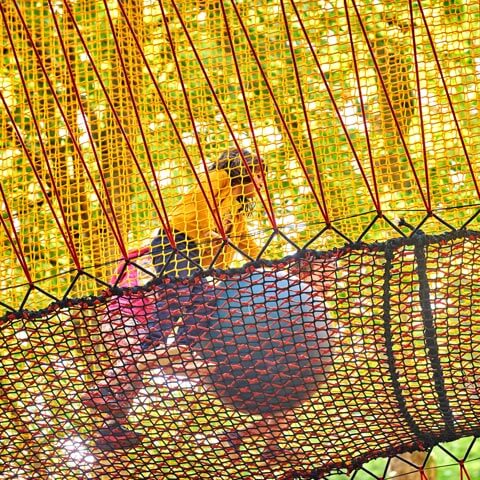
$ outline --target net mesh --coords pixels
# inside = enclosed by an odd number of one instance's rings
[[[9,314],[2,327],[2,342],[9,347],[2,361],[5,380],[4,427],[8,441],[3,447],[18,475],[28,478],[39,469],[46,475],[72,478],[128,471],[129,477],[195,478],[205,476],[220,478],[290,476],[315,478],[336,469],[350,469],[370,458],[432,447],[442,441],[478,434],[479,397],[478,382],[478,333],[476,300],[480,278],[475,266],[480,239],[477,233],[465,231],[434,237],[420,235],[373,245],[362,244],[323,254],[308,251],[277,262],[259,263],[232,273],[212,272],[185,280],[157,279],[143,287],[118,287],[100,296],[54,303],[42,312]]]
[[[5,315],[1,321],[0,478],[315,478],[343,471],[353,478],[389,478],[410,471],[433,479],[450,462],[464,478],[478,476],[478,420],[476,300],[479,193],[478,165],[479,135],[480,8],[476,1],[323,2],[304,0],[216,2],[211,0],[102,2],[5,0],[1,2],[0,113],[0,304]],[[376,461],[363,467],[366,460],[425,449],[429,455]],[[221,166],[221,158],[235,159],[236,165]],[[233,179],[236,169],[244,174],[238,186]],[[436,445],[463,437],[451,447]]]

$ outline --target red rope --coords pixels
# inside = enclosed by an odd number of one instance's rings
[[[422,146],[422,155],[424,164],[425,182],[427,196],[430,209],[431,211],[431,200],[430,181],[428,161],[428,156],[426,144],[425,129],[425,124],[423,116],[421,88],[420,84],[419,67],[417,55],[417,45],[415,31],[415,21],[414,17],[413,4],[411,0],[409,0],[410,27],[412,36],[413,55],[415,66],[415,80],[417,92],[418,106],[418,113],[420,124],[420,130]]]
[[[200,181],[198,176],[196,174],[197,183],[201,190],[207,205],[218,228],[221,236],[225,240],[227,237],[219,211],[219,206],[216,201],[212,184],[208,173],[208,169],[203,151],[201,147],[201,141],[195,125],[195,117],[193,113],[186,89],[185,84],[179,62],[176,53],[173,57],[177,74],[178,74],[183,95],[192,128],[196,141],[204,169],[206,173],[208,186],[213,203],[211,203],[207,195],[206,195],[204,187]],[[163,21],[167,35],[168,41],[173,52],[175,52],[175,47],[169,26],[168,18],[165,13],[163,3],[159,3]],[[194,164],[190,164],[192,171],[195,172]]]
[[[65,232],[59,219],[56,214],[55,208],[50,199],[46,188],[43,183],[39,173],[37,170],[30,153],[22,137],[14,118],[4,97],[0,89],[0,98],[11,123],[16,133],[17,137],[28,160],[38,184],[49,207],[53,218],[61,234],[65,241],[65,244],[69,251],[77,269],[81,269],[69,230]],[[30,101],[27,94],[27,102],[30,103]],[[20,71],[19,75],[22,79],[22,74]],[[43,146],[42,142],[40,139],[41,146]],[[0,3],[0,10],[2,8]]]
[[[235,11],[237,18],[250,48],[251,53],[257,65],[259,71],[263,78],[264,82],[278,116],[278,117],[281,122],[299,164],[305,176],[307,182],[318,206],[320,207],[321,203],[315,188],[311,180],[305,165],[301,158],[301,154],[297,147],[283,115],[279,104],[276,98],[272,87],[251,40],[248,30],[243,21],[240,13],[236,4],[232,1],[232,5]]]
[[[421,185],[417,172],[409,151],[407,143],[391,100],[388,94],[388,90],[382,75],[380,67],[376,58],[376,56],[370,41],[364,24],[357,6],[354,0],[351,1],[354,9],[367,46],[370,53],[370,56],[373,63],[386,100],[397,130],[401,143],[410,166],[416,183],[424,205],[428,213],[431,213],[431,206],[428,198],[426,197]],[[347,4],[345,4],[346,9],[348,10]]]
[[[217,228],[223,232],[222,235],[224,236],[223,226],[221,222],[215,214],[215,209],[210,203],[206,194],[198,173],[183,142],[182,137],[175,122],[172,114],[169,109],[168,105],[159,87],[157,80],[141,47],[122,4],[120,3],[119,5],[125,20],[131,32],[139,53],[142,57],[142,59],[164,108],[170,123],[173,128],[186,159],[191,169],[196,181],[200,188],[205,199],[208,208],[211,212]],[[172,246],[175,247],[175,240],[170,228],[166,233]]]
[[[49,206],[53,217],[69,251],[72,259],[77,269],[81,269],[80,263],[72,236],[62,208],[60,208],[60,212],[66,231],[63,230],[60,220],[51,201],[35,164],[18,128],[16,122],[4,97],[0,90],[0,96],[5,109],[29,162],[33,172],[41,189],[45,199]],[[8,25],[3,5],[0,1],[0,10],[17,68],[18,73],[27,101],[31,114],[32,120],[38,139],[43,156],[47,166],[48,172],[51,178],[54,179],[48,159],[48,156],[39,125],[34,110],[27,84],[21,68],[21,63],[18,57],[10,29]],[[52,183],[52,191],[60,207],[61,205],[60,196],[53,181]],[[15,3],[15,6],[18,12],[18,6]],[[20,17],[22,21],[21,12],[19,12]]]
[[[235,43],[233,40],[231,30],[228,23],[224,2],[219,2],[222,10],[222,15],[225,22],[225,28],[229,41],[229,45],[232,52],[232,59],[234,63],[236,73],[243,102],[251,136],[254,146],[255,152],[258,157],[261,157],[259,150],[258,144],[254,130],[253,121],[248,103],[247,96],[238,61],[235,49]],[[268,184],[267,184],[265,172],[262,170],[261,175],[266,192],[266,196],[269,208],[265,211],[273,229],[276,230],[277,226],[276,220],[270,195],[268,193]],[[261,192],[255,184],[255,187],[263,205],[265,205]],[[270,217],[267,212],[272,212]]]
[[[240,152],[245,166],[249,174],[252,173],[242,153],[242,149],[229,122],[226,114],[224,110],[213,85],[200,56],[190,35],[181,14],[174,2],[172,3],[177,15],[177,17],[184,31],[186,37],[195,56],[199,66],[210,89],[211,94],[215,101],[222,117],[233,141],[236,147]],[[276,222],[272,206],[270,202],[268,202],[268,206],[260,192],[258,185],[254,184],[255,188],[263,205],[266,214],[273,228],[276,229]],[[267,195],[268,199],[271,196]]]
[[[117,281],[121,286],[121,282],[126,273],[128,266],[126,268],[125,263],[128,261],[134,260],[142,257],[149,254],[150,250],[150,246],[146,246],[127,252],[127,257],[120,262],[119,263],[113,275],[110,280],[110,284],[115,285]],[[135,273],[139,273],[137,269],[135,269]],[[139,284],[137,283],[134,285],[136,286]]]
[[[24,18],[17,4],[14,4],[21,22],[29,39],[30,45],[37,59],[38,64],[41,69],[53,99],[64,122],[65,126],[68,131],[72,144],[79,158],[85,166],[82,153],[62,106],[55,89],[50,79],[47,71],[41,57],[40,53],[37,48]],[[55,195],[60,206],[61,214],[66,226],[67,230],[70,231],[70,229],[63,210],[61,197],[54,183],[53,179],[55,178],[51,171],[49,159],[42,141],[40,140],[41,132],[32,109],[32,118],[35,123],[44,154],[45,160],[47,164],[54,188]],[[108,216],[106,218],[111,228],[112,232],[115,236],[122,251],[126,253],[122,238],[116,232]],[[27,91],[26,85],[24,85],[25,91]],[[78,264],[80,265],[78,257],[77,258]],[[18,63],[18,68],[20,71],[20,66]],[[91,178],[92,186],[94,183]],[[99,199],[100,204],[102,204],[101,200]],[[73,240],[71,245],[74,245]]]
[[[307,131],[310,148],[313,158],[316,175],[321,197],[322,205],[319,204],[317,199],[317,204],[323,216],[326,223],[330,224],[329,214],[322,180],[321,181],[321,176],[312,134],[310,126],[310,123],[306,105],[297,61],[293,46],[293,42],[285,9],[284,0],[281,1],[282,12],[285,28],[288,38],[288,42],[290,54],[294,68],[294,72],[299,95],[302,106],[302,110]],[[307,170],[306,174],[309,174]]]
[[[235,43],[232,37],[231,29],[229,27],[227,16],[224,3],[220,2],[223,18],[225,22],[225,30],[227,34],[230,48],[232,52],[232,57],[243,102],[251,136],[254,146],[255,153],[259,158],[261,157],[251,114],[244,83],[241,73],[237,55],[235,48]],[[264,208],[268,219],[274,231],[278,228],[270,194],[268,194],[268,183],[267,183],[265,171],[261,171],[263,184],[265,188],[266,201],[263,198],[262,193],[255,183],[255,188]],[[246,166],[249,172],[249,167],[247,164]],[[268,208],[266,208],[266,203],[268,203]]]
[[[131,102],[139,129],[148,162],[154,181],[157,194],[160,200],[161,212],[154,197],[144,173],[135,155],[133,158],[139,174],[151,200],[156,210],[164,232],[168,230],[169,234],[173,237],[169,223],[163,198],[153,162],[150,150],[141,119],[137,104],[127,72],[125,63],[115,30],[114,26],[107,3],[104,1],[106,11],[109,24],[112,32],[112,36],[114,40],[118,58],[119,58],[125,81],[129,94]]]
[[[476,178],[475,173],[465,142],[453,103],[448,88],[441,64],[436,51],[435,44],[430,31],[421,1],[417,0],[417,4],[422,17],[423,22],[435,60],[440,77],[455,125],[470,172],[477,194],[480,200],[480,189]]]
[[[57,20],[51,0],[47,0],[51,11],[55,27],[64,57],[67,70],[71,80],[71,87],[73,90],[80,110],[85,122],[85,126],[100,175],[101,180],[109,208],[113,215],[109,216],[109,210],[104,203],[95,181],[83,157],[80,147],[77,148],[78,157],[85,172],[96,195],[100,206],[121,251],[123,256],[127,254],[125,244],[123,240],[120,226],[114,213],[114,206],[104,177],[101,169],[101,165],[95,143],[87,118],[76,83],[75,75],[71,66],[68,53],[64,42],[62,33]],[[73,136],[73,132],[69,131],[72,141],[76,143]],[[66,125],[68,120],[64,118]]]
[[[65,7],[68,12],[79,39],[89,60],[89,63],[97,79],[114,116],[120,131],[129,149],[133,159],[136,160],[136,156],[121,123],[113,102],[110,97],[93,58],[82,34],[80,28],[76,22],[75,17],[68,2],[65,2]],[[164,216],[160,214],[156,201],[153,199],[153,203],[165,231],[172,245],[175,245],[171,229],[168,224],[168,219],[162,196],[160,190],[154,171],[153,163],[149,164],[152,170]],[[146,61],[145,57],[143,56],[144,62],[153,79],[153,75],[149,66]],[[175,129],[173,118],[169,117],[173,127]],[[138,42],[138,41],[135,36],[135,41]]]
[[[190,158],[189,154],[182,140],[182,137],[176,124],[172,114],[169,109],[166,101],[159,87],[155,74],[154,74],[146,57],[138,40],[121,3],[119,3],[120,8],[125,18],[126,23],[132,33],[132,37],[136,45],[137,50],[149,75],[153,85],[157,93],[167,115],[169,119],[169,123],[174,131],[176,136],[193,173],[198,184],[201,184],[199,177]],[[175,247],[176,243],[170,227],[165,229],[165,233],[166,233],[172,246]],[[163,205],[162,197],[160,196],[161,200]]]
[[[352,140],[344,121],[331,88],[324,73],[317,56],[315,53],[315,48],[312,43],[306,28],[302,21],[297,7],[293,1],[291,0],[291,3],[305,38],[308,44],[309,48],[313,55],[313,58],[319,72],[328,94],[343,131],[364,181],[364,182],[377,211],[380,212],[380,206],[378,200],[373,194],[363,167],[359,158]]]
[[[356,58],[356,52],[350,16],[348,13],[347,0],[344,0],[344,6],[346,14],[350,45],[352,52],[352,57],[356,80],[359,96],[359,100],[361,109],[367,147],[372,178],[375,198],[376,202],[374,202],[377,209],[377,214],[382,215],[380,198],[378,188],[378,184],[376,176],[376,168],[374,162],[373,155],[368,126],[367,117],[360,79],[360,75]],[[360,160],[356,157],[357,165]]]
[[[2,214],[0,214],[0,222],[1,222],[9,241],[9,245],[11,245],[27,280],[30,285],[33,285],[33,280],[28,267],[22,246],[22,243],[17,233],[14,220],[14,217],[8,204],[7,198],[1,182],[0,183],[0,192],[5,209],[6,214],[10,224],[13,235],[11,234]]]

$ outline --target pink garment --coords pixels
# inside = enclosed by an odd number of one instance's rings
[[[127,289],[140,285],[139,269],[131,263],[122,259],[110,281],[111,284],[126,289],[121,296],[113,296],[106,307],[105,312],[100,321],[100,329],[107,351],[116,359],[132,355],[132,353],[140,351],[140,345],[148,333],[147,326],[148,318],[155,312],[155,294],[143,291],[137,292]],[[142,263],[150,262],[149,252],[151,247],[146,247],[128,253],[128,260],[138,260]]]

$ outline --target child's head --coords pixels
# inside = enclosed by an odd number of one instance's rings
[[[245,186],[254,182],[261,188],[263,184],[263,174],[265,171],[264,161],[247,150],[228,149],[222,153],[217,161],[210,166],[209,170],[225,170],[228,174],[231,180],[231,186],[233,187],[241,185]],[[247,163],[249,170],[246,168],[245,162]],[[245,161],[242,159],[242,154]]]

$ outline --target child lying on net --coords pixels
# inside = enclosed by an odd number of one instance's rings
[[[231,265],[236,249],[222,239],[226,238],[251,259],[256,259],[261,251],[248,233],[246,219],[257,194],[264,186],[265,167],[261,159],[246,150],[231,149],[224,152],[217,161],[210,166],[208,174],[201,175],[199,182],[181,201],[174,209],[169,219],[174,238],[175,246],[171,244],[166,232],[160,229],[151,246],[151,254],[156,272],[159,276],[171,276],[185,278],[198,271],[212,267],[227,268]],[[141,435],[124,427],[132,402],[143,385],[143,376],[146,371],[163,366],[167,368],[176,347],[178,353],[189,349],[197,334],[197,319],[202,317],[202,309],[197,306],[203,302],[208,303],[203,292],[209,290],[200,283],[189,288],[184,297],[176,292],[175,298],[155,299],[144,298],[142,307],[131,320],[136,324],[137,336],[132,336],[129,348],[130,354],[119,360],[105,376],[105,381],[82,397],[83,404],[102,413],[106,423],[96,434],[96,446],[103,450],[133,447],[141,441]],[[174,314],[190,302],[195,303],[195,315],[186,315],[182,318]],[[175,330],[175,348],[165,346]],[[206,304],[203,318],[208,318],[209,308]]]

